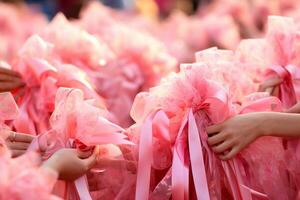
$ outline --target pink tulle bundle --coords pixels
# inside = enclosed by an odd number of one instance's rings
[[[256,87],[252,78],[247,72],[248,65],[240,62],[236,58],[235,60],[235,55],[233,51],[227,50],[222,50],[215,48],[210,48],[205,50],[197,52],[196,55],[196,62],[205,62],[209,66],[212,75],[211,79],[217,81],[222,84],[224,88],[226,88],[230,92],[230,96],[233,100],[235,104],[236,103],[242,104],[245,96],[250,94],[256,91]]]
[[[82,27],[86,29],[89,33],[94,34],[101,38],[113,51],[119,59],[124,59],[137,65],[144,79],[142,88],[146,89],[153,86],[158,83],[161,78],[171,72],[176,70],[177,64],[176,60],[166,50],[163,44],[148,34],[129,27],[124,23],[118,21],[111,17],[111,12],[106,8],[100,4],[95,2],[86,8],[81,14],[80,23]]]
[[[225,89],[218,83],[210,80],[215,76],[213,66],[207,61],[183,65],[179,74],[173,74],[163,80],[157,87],[151,88],[149,93],[140,93],[136,98],[131,113],[132,117],[137,123],[132,129],[133,138],[139,145],[139,157],[137,181],[136,199],[147,199],[150,188],[150,198],[157,199],[170,199],[172,194],[172,199],[194,199],[198,198],[215,199],[245,199],[274,197],[280,188],[286,196],[288,182],[285,175],[284,156],[280,139],[273,138],[260,140],[247,150],[250,154],[240,155],[229,161],[220,161],[211,150],[206,142],[207,138],[206,129],[208,125],[219,123],[239,112],[242,113],[260,111],[279,111],[281,107],[280,101],[276,98],[272,97],[265,98],[263,94],[250,97],[242,109],[236,110],[231,101]],[[273,183],[268,177],[276,176],[281,184]],[[272,166],[264,160],[265,156],[273,157]],[[232,57],[225,51],[223,55],[223,59]],[[277,153],[270,150],[274,148],[278,148]],[[264,148],[267,142],[270,148]],[[220,59],[223,54],[218,51]],[[258,166],[261,160],[262,166]]]
[[[0,121],[1,127],[4,123],[4,121],[8,120],[12,120],[18,117],[19,111],[15,101],[11,93],[6,92],[4,93],[0,93],[0,103],[1,101],[0,108]]]
[[[20,51],[18,58],[12,66],[13,69],[21,74],[26,85],[25,88],[20,91],[22,97],[18,102],[21,111],[19,116],[13,123],[15,129],[20,132],[31,134],[38,134],[47,131],[49,127],[49,118],[54,108],[54,102],[57,89],[62,86],[79,88],[83,90],[86,98],[93,98],[102,103],[104,108],[103,100],[93,89],[93,87],[89,81],[87,75],[77,67],[69,64],[62,64],[56,60],[53,51],[53,45],[44,41],[39,36],[35,35],[29,38]]]
[[[122,23],[113,19],[110,15],[111,13],[98,3],[93,3],[83,13],[80,21],[83,27],[91,33],[96,35],[105,42],[116,55],[118,59],[114,62],[107,63],[107,65],[98,70],[91,75],[96,81],[97,91],[107,99],[108,109],[117,116],[120,125],[127,127],[133,123],[129,115],[130,109],[135,95],[139,92],[153,86],[159,82],[161,78],[170,72],[176,70],[176,61],[173,57],[169,55],[164,47],[160,42],[148,35],[126,26]]]
[[[106,105],[111,113],[115,115],[115,122],[125,127],[131,125],[132,121],[129,116],[129,112],[135,95],[143,88],[144,79],[138,65],[131,61],[117,57],[113,51],[106,45],[100,37],[96,37],[83,30],[74,23],[69,22],[63,15],[58,14],[52,21],[47,28],[43,31],[42,36],[45,40],[53,44],[53,53],[60,63],[70,63],[85,71],[93,84],[98,94],[105,98]]]
[[[57,173],[49,169],[39,168],[40,160],[37,154],[31,153],[26,154],[20,157],[14,159],[10,158],[10,154],[9,150],[5,147],[3,143],[2,138],[0,138],[0,199],[15,200],[36,200],[40,199],[51,200],[56,200],[60,199],[52,194],[52,190],[55,183],[57,179]]]
[[[88,33],[76,25],[76,21],[71,22],[67,20],[63,14],[59,13],[53,19],[48,25],[41,33],[41,37],[53,45],[53,51],[56,56],[61,59],[61,63],[73,64],[84,69],[96,70],[100,69],[104,66],[109,62],[116,59],[115,55],[109,48],[101,39],[94,36]]]
[[[0,3],[0,28],[1,26],[0,33],[0,59],[4,59],[8,61],[12,61],[17,54],[18,50],[26,40],[26,39],[46,26],[47,20],[45,16],[39,13],[32,8],[30,8],[25,5],[16,5]],[[31,25],[34,24],[34,26]]]
[[[299,63],[299,56],[297,56],[299,51],[299,44],[300,38],[292,18],[273,16],[268,17],[268,29],[265,38],[260,40],[251,40],[243,41],[237,51],[237,57],[241,62],[248,63],[253,66],[248,69],[250,74],[254,77],[257,76],[256,80],[261,81],[267,78],[276,76],[282,79],[283,81],[280,85],[279,97],[282,101],[285,108],[288,108],[295,104],[298,99],[299,101],[299,85],[298,80],[300,76]],[[254,49],[255,53],[252,52]]]
[[[94,100],[84,100],[84,94],[80,89],[65,88],[60,87],[57,92],[55,102],[55,108],[50,119],[50,130],[47,132],[38,136],[36,140],[34,140],[29,150],[41,150],[45,151],[42,158],[46,159],[50,157],[53,153],[60,149],[65,147],[70,148],[76,148],[82,151],[87,151],[92,150],[95,145],[109,144],[124,145],[132,145],[132,143],[127,140],[123,129],[120,127],[107,120],[108,112],[96,103],[98,102]],[[67,190],[62,192],[65,198],[73,198],[77,199],[79,198],[90,199],[91,197],[88,190],[88,186],[84,176],[78,179],[72,184],[67,184]],[[118,147],[109,147],[106,149],[115,149],[121,156],[123,151],[120,151]],[[123,170],[123,174],[127,172],[126,168],[120,166],[119,171]],[[93,178],[100,176],[96,174],[93,174]],[[109,178],[102,175],[100,178]],[[121,177],[117,177],[116,178],[121,179]]]
[[[10,131],[8,127],[3,123],[7,120],[12,120],[17,117],[19,112],[16,104],[13,97],[10,93],[0,93],[0,99],[1,103],[0,110],[0,175],[0,199],[15,200],[27,200],[31,199],[34,200],[41,199],[50,200],[59,199],[51,194],[52,190],[57,178],[57,173],[49,169],[39,168],[40,160],[37,154],[32,153],[26,154],[18,158],[12,159],[10,152],[6,146],[4,141],[8,136]]]
[[[108,111],[98,106],[96,100],[84,100],[83,92],[78,89],[63,88],[59,88],[56,95],[55,105],[55,109],[52,114],[50,120],[51,130],[57,132],[59,138],[63,139],[63,143],[67,144],[71,138],[71,140],[78,140],[87,146],[94,146],[98,144],[132,144],[126,140],[126,136],[123,134],[124,130],[120,127],[107,120],[108,115]]]

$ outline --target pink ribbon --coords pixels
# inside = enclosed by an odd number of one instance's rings
[[[153,121],[155,117],[161,118],[165,118],[165,113],[162,111],[157,111],[153,113],[145,120],[145,122],[141,128],[140,140],[139,149],[139,161],[138,166],[137,177],[136,190],[135,199],[148,199],[149,195],[150,182],[151,168],[153,156],[152,152],[153,152],[152,148],[153,128]]]
[[[86,175],[85,175],[81,177],[77,179],[76,179],[74,183],[78,193],[80,199],[83,200],[92,200],[92,198],[89,192],[88,184]]]
[[[184,129],[185,129],[188,119],[186,115],[183,120],[176,139],[173,151],[173,155],[172,174],[172,198],[175,200],[188,200],[189,194],[189,164],[186,159],[187,159],[186,155],[187,149],[187,136]]]
[[[192,112],[192,110],[189,111],[188,122],[188,134],[189,148],[191,164],[192,171],[195,187],[197,198],[197,199],[208,200],[210,199],[208,187],[207,183],[207,179],[205,171],[205,165],[203,157],[202,144],[200,139],[199,132],[197,126],[196,121]]]
[[[172,198],[176,200],[189,200],[189,160],[190,158],[191,170],[195,186],[196,195],[198,199],[209,200],[210,196],[209,191],[205,165],[203,155],[203,147],[213,160],[214,155],[208,147],[207,145],[202,146],[203,138],[200,137],[207,133],[201,133],[198,129],[192,110],[190,109],[183,119],[173,148],[173,161],[171,171],[171,182]],[[146,120],[141,129],[139,160],[136,191],[135,199],[149,199],[149,193],[151,169],[152,157],[152,141],[153,133],[152,129],[153,122],[153,118],[159,115],[165,115],[163,111],[158,112],[150,115]],[[246,186],[242,177],[243,167],[237,158],[226,162],[220,161],[223,167],[226,176],[229,181],[229,186],[235,200],[252,199],[252,194],[263,199],[267,199],[266,195],[256,191]],[[157,189],[159,191],[159,185],[166,184],[166,180],[170,177],[169,172],[158,185],[153,192],[155,194]],[[187,142],[188,144],[189,152],[187,148]],[[186,131],[186,126],[189,129]]]
[[[279,97],[283,104],[284,109],[285,108],[289,108],[297,103],[297,96],[296,91],[294,85],[294,81],[292,80],[299,79],[300,77],[300,71],[296,66],[292,65],[288,65],[284,67],[282,66],[276,65],[271,67],[270,67],[268,71],[267,70],[267,75],[274,74],[283,79],[283,81],[280,85]],[[300,86],[296,86],[297,88]],[[298,93],[298,97],[299,99],[299,95]]]

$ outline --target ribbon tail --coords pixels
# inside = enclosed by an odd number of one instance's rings
[[[178,147],[180,143],[180,139],[182,138],[184,129],[186,126],[188,118],[187,114],[183,120],[177,136],[173,153],[172,175],[172,199],[177,200],[184,200],[184,199],[188,200],[189,186],[189,171],[188,166],[185,166],[184,159],[184,158],[181,159],[178,151],[180,151]],[[183,152],[179,152],[183,154],[185,153]]]
[[[174,153],[173,157],[172,176],[172,199],[175,200],[188,200],[189,184],[189,171],[187,167],[185,167],[177,153]]]
[[[243,200],[241,192],[239,188],[238,183],[237,177],[233,170],[231,165],[230,164],[231,161],[226,161],[228,162],[222,161],[222,165],[226,176],[229,183],[230,191],[231,189],[232,195],[234,200]],[[246,198],[247,200],[251,200],[251,198]]]
[[[238,185],[240,189],[241,193],[243,199],[249,199],[251,200],[253,195],[262,199],[268,199],[268,197],[267,195],[254,190],[250,188],[245,185],[244,184],[242,176],[241,171],[243,168],[239,160],[235,159],[231,162],[233,162],[233,170],[237,178]]]
[[[170,199],[172,194],[171,191],[172,183],[171,179],[172,179],[171,173],[171,169],[170,168],[164,177],[155,188],[151,196],[151,199],[154,200],[159,200],[166,199],[166,200]]]
[[[80,200],[92,200],[92,198],[89,192],[87,180],[86,176],[83,176],[79,178],[74,181],[75,186],[77,190]]]
[[[207,178],[205,169],[205,165],[203,157],[202,145],[200,140],[199,133],[193,113],[190,110],[189,115],[188,122],[188,136],[189,148],[191,164],[194,183],[197,197],[197,199],[208,200],[210,200],[209,189],[208,190]]]
[[[135,198],[137,200],[147,200],[149,196],[150,180],[150,178],[152,159],[152,118],[148,117],[142,127],[141,131],[139,149],[139,159],[137,175],[136,191]]]

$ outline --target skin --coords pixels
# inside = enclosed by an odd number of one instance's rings
[[[94,152],[82,152],[75,149],[61,149],[51,156],[48,160],[43,163],[43,167],[48,167],[55,171],[59,174],[59,178],[63,180],[71,181],[75,180],[87,172],[93,165],[97,163],[97,168],[102,168],[104,169],[110,167],[114,168],[123,165],[130,171],[134,173],[136,170],[136,166],[135,162],[121,159],[102,158],[98,157],[100,148],[100,146],[96,146]],[[6,141],[5,142],[7,147],[11,150],[13,158],[23,155],[26,151],[32,141],[36,137],[27,134],[15,133],[11,131]]]
[[[0,66],[0,92],[8,92],[21,87],[25,86],[25,84],[22,80],[21,76],[18,73]]]
[[[26,134],[19,133],[15,133],[11,131],[9,134],[9,136],[5,142],[6,142],[7,147],[11,150],[13,159],[14,158],[20,156],[25,153],[30,144],[34,138],[34,136]]]
[[[55,171],[59,174],[59,178],[63,180],[69,181],[73,181],[85,174],[86,174],[89,169],[91,169],[96,162],[97,160],[97,156],[99,153],[99,149],[97,146],[92,153],[93,154],[80,152],[78,150],[74,149],[69,149],[65,148],[58,151],[51,156],[48,160],[43,163],[42,167],[49,168]]]
[[[259,87],[258,91],[261,92],[267,92],[271,95],[274,96],[278,96],[279,90],[279,86],[283,81],[282,79],[276,76],[273,77],[269,79],[268,79],[262,83]]]
[[[91,168],[97,164],[97,168],[120,167],[119,166],[124,164],[130,168],[134,164],[129,161],[119,160],[103,159],[99,158],[99,146],[96,146],[93,152],[81,152],[75,149],[69,149],[65,148],[58,151],[54,154],[46,161],[43,163],[42,167],[49,168],[55,171],[59,174],[59,179],[69,181],[73,181],[87,173]],[[100,188],[97,188],[97,180],[93,179],[95,177],[91,176],[89,179],[89,183],[95,183],[91,185],[95,186],[95,190]]]
[[[300,114],[288,113],[262,112],[258,112],[256,113],[252,113],[240,115],[234,117],[228,120],[223,123],[207,127],[208,139],[208,143],[211,147],[214,152],[218,154],[220,159],[225,160],[231,159],[238,153],[258,138],[262,136],[272,136],[288,138],[300,138]]]
[[[300,113],[300,102],[283,113],[271,113],[273,112],[265,113],[252,113],[236,116],[228,120],[221,124],[211,126],[206,129],[209,136],[208,143],[212,148],[213,151],[219,155],[220,159],[225,160],[231,159],[238,153],[245,148],[259,137],[264,136],[273,136],[289,138],[300,138],[300,115],[294,113]],[[274,76],[263,82],[259,88],[259,92],[267,92],[274,96],[278,96],[279,86],[283,80],[276,76]]]

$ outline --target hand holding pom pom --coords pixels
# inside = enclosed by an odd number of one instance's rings
[[[89,153],[85,152],[79,152],[78,150],[74,149],[69,149],[65,148],[61,149],[51,156],[42,166],[47,167],[53,169],[59,173],[59,178],[64,180],[73,181],[82,176],[96,163],[98,152],[99,154],[99,149],[97,146],[91,156]]]

